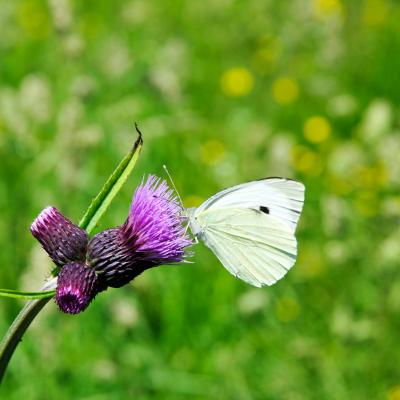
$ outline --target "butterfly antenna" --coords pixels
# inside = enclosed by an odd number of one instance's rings
[[[163,165],[163,169],[164,169],[174,189],[177,194],[179,200],[181,204],[183,211],[184,218],[188,219],[187,220],[187,223],[185,227],[185,231],[184,235],[186,235],[189,228],[190,222],[190,218],[189,218],[185,208],[183,204],[182,200],[179,193],[169,172],[166,166],[167,165]],[[195,237],[195,244],[199,243],[198,242],[197,237]]]
[[[184,205],[183,204],[182,200],[178,191],[175,185],[171,175],[170,174],[166,166],[167,165],[163,165],[163,169],[164,169],[175,191],[183,209],[185,209]]]

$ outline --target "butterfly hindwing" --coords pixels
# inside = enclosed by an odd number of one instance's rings
[[[287,227],[271,217],[259,211],[248,209],[212,209],[205,212],[200,216],[198,221],[200,225],[207,226],[203,240],[213,251],[227,270],[237,277],[255,286],[271,285],[283,277],[295,262],[297,252],[296,245],[296,239]]]

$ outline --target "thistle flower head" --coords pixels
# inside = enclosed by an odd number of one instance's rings
[[[150,175],[146,183],[143,183],[136,189],[130,209],[128,217],[122,228],[123,233],[127,241],[132,241],[135,243],[136,251],[141,254],[141,259],[150,261],[155,264],[166,264],[182,261],[184,256],[184,249],[191,244],[191,241],[185,233],[185,229],[182,225],[183,220],[182,213],[183,209],[172,189],[170,189],[165,181],[154,176]]]
[[[89,267],[82,263],[77,262],[73,262],[65,265],[61,270],[58,276],[58,279],[55,300],[61,311],[71,314],[76,314],[84,310],[98,293],[106,288],[105,286],[98,277],[94,269]]]
[[[46,207],[38,216],[31,225],[30,230],[33,235],[41,244],[44,249],[54,261],[56,265],[61,266],[69,262],[76,261],[83,261],[85,258],[88,240],[87,233],[62,215],[55,207]]]
[[[74,315],[84,310],[98,293],[110,287],[121,287],[145,270],[158,265],[176,263],[184,260],[185,250],[192,243],[183,226],[182,207],[165,181],[150,175],[146,182],[141,184],[135,192],[127,219],[123,225],[100,232],[89,241],[86,232],[67,219],[54,207],[45,208],[32,224],[31,231],[56,264],[62,268],[59,274],[56,292],[56,302],[61,310]]]
[[[183,225],[182,208],[173,192],[164,181],[151,175],[146,182],[141,184],[135,192],[127,220],[122,226],[101,232],[90,241],[88,248],[88,261],[98,272],[102,272],[109,286],[118,287],[127,283],[144,270],[158,265],[174,263],[183,261],[186,247],[193,243],[186,234]]]

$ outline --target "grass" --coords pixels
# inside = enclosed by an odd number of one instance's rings
[[[132,194],[145,173],[164,175],[162,164],[167,164],[186,206],[194,206],[226,186],[266,176],[282,175],[303,181],[307,187],[305,208],[298,231],[299,260],[285,279],[271,288],[255,289],[231,277],[203,245],[196,246],[192,264],[161,267],[146,272],[126,287],[101,294],[84,314],[72,317],[59,313],[53,303],[40,315],[20,345],[12,361],[1,391],[6,399],[162,399],[365,399],[400,399],[398,334],[400,303],[399,261],[400,251],[399,77],[400,53],[399,6],[394,1],[341,1],[245,2],[121,1],[51,2],[28,0],[9,2],[1,0],[0,7],[1,34],[0,39],[0,287],[36,290],[52,266],[29,232],[29,226],[40,210],[51,203],[76,222],[134,140],[134,121],[138,122],[146,141],[134,175],[111,205],[99,229],[120,224],[125,219]],[[0,334],[5,331],[23,303],[3,298],[0,309]]]

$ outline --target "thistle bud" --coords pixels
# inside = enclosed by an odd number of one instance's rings
[[[30,230],[33,235],[41,244],[44,249],[49,255],[57,266],[61,266],[73,261],[85,261],[88,238],[87,233],[62,215],[55,207],[46,207],[32,223]]]
[[[58,276],[58,279],[55,300],[61,311],[71,314],[76,314],[86,309],[89,304],[99,292],[106,289],[106,285],[103,284],[97,275],[94,269],[89,267],[82,263],[76,262],[72,262],[63,266]]]

